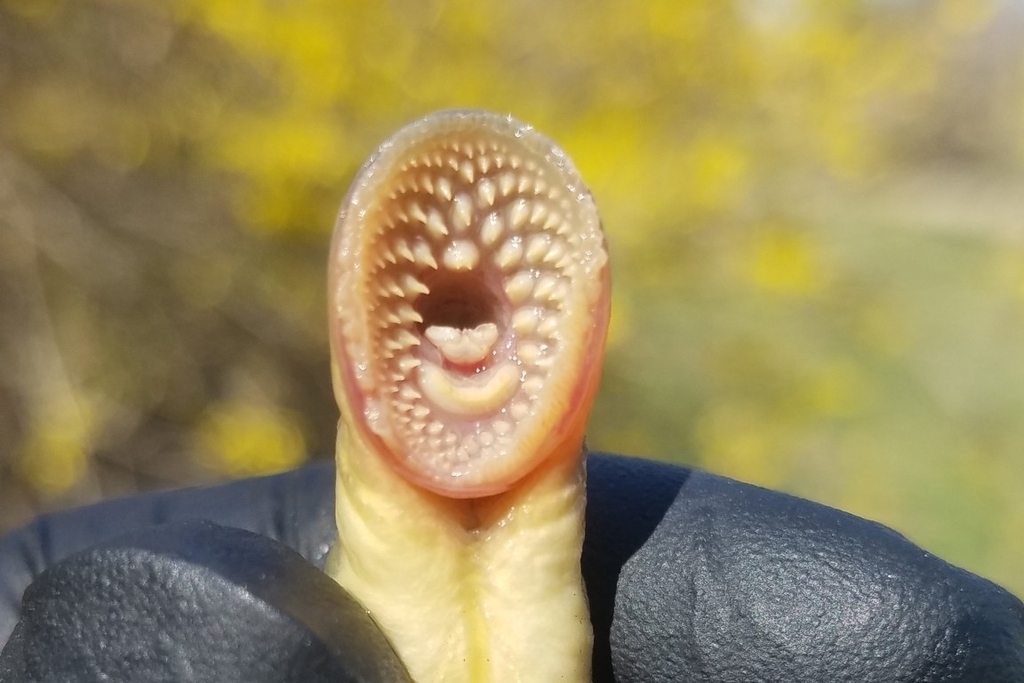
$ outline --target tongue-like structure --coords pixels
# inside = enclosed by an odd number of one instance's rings
[[[580,569],[584,506],[583,433],[598,382],[608,316],[609,282],[604,240],[593,200],[563,151],[521,122],[484,112],[442,112],[409,125],[383,144],[356,178],[336,227],[330,261],[330,323],[335,389],[342,416],[338,442],[337,543],[327,570],[369,608],[418,682],[589,681],[591,635]]]

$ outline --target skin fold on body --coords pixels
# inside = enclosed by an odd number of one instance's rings
[[[336,224],[329,269],[329,316],[334,387],[341,414],[337,447],[337,521],[339,540],[326,566],[329,574],[361,601],[386,633],[416,682],[590,681],[592,635],[580,566],[585,509],[584,431],[599,379],[609,312],[609,277],[605,241],[593,199],[566,154],[545,137],[510,117],[475,111],[440,112],[408,125],[383,144],[357,175]]]

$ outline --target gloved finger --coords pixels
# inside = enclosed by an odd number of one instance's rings
[[[183,522],[136,531],[69,557],[41,574],[26,592],[22,617],[0,657],[0,681],[90,683],[102,681],[186,681],[202,683],[412,683],[396,654],[366,611],[336,583],[289,548],[260,535],[203,522]]]
[[[752,681],[860,683],[867,682],[1021,683],[1024,679],[1024,606],[1019,599],[992,583],[942,561],[885,527],[812,502],[693,470],[681,480],[675,468],[648,464],[634,470],[599,461],[590,469],[588,536],[591,564],[600,554],[595,546],[618,534],[621,544],[635,543],[638,548],[618,572],[607,650],[619,683],[684,680],[693,683],[748,683]],[[630,538],[645,510],[648,529],[655,515],[659,515],[647,539]],[[612,477],[605,464],[619,472]],[[598,644],[605,635],[596,630]]]
[[[294,549],[315,565],[320,566],[336,535],[334,520],[334,470],[331,463],[321,463],[274,476],[245,480],[223,485],[150,494],[109,501],[78,509],[43,516],[27,526],[0,539],[0,647],[6,641],[17,620],[23,590],[45,569],[71,554],[134,529],[173,521],[206,519],[222,525],[248,530],[279,541]]]

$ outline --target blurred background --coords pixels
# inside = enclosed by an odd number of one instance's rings
[[[607,368],[591,431],[591,447],[690,465],[817,500],[890,525],[927,549],[1024,594],[1024,4],[1019,0],[505,0],[0,0],[0,533],[44,511],[136,492],[275,472],[332,455],[336,415],[330,384],[325,326],[325,259],[334,215],[355,170],[382,139],[408,120],[442,107],[479,107],[515,113],[561,143],[575,159],[602,208],[613,256],[615,299]]]

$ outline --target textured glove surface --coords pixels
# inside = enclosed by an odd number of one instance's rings
[[[366,611],[331,579],[282,544],[259,535],[206,522],[181,522],[136,531],[69,557],[41,574],[26,591],[20,620],[0,657],[0,681],[16,683],[125,681],[211,683],[412,683],[395,653]]]
[[[628,552],[632,528],[650,527],[653,516],[633,520],[626,514],[665,510],[652,532],[630,556],[620,551],[614,563],[622,562],[614,592],[600,600],[602,620],[610,618],[605,601],[612,600],[609,656],[619,682],[751,683],[890,682],[1024,683],[1024,604],[994,584],[928,554],[888,528],[818,504],[697,471],[683,472],[666,466],[610,460],[590,487],[594,508],[589,529],[604,527],[604,538],[616,538]],[[609,553],[598,536],[591,545],[591,566]],[[591,577],[607,591],[605,579],[613,567],[590,567]]]

